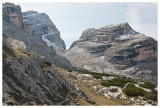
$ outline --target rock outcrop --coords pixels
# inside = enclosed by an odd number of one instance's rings
[[[42,36],[42,39],[48,43],[48,45],[52,45],[54,47],[58,47],[62,49],[62,47],[65,51],[66,47],[64,41],[61,39],[60,34],[60,33],[56,27],[47,14],[43,13],[39,13],[35,11],[27,11],[22,13],[23,17],[23,22],[25,23],[26,31],[29,31],[29,34],[32,36]],[[27,26],[28,24],[29,28]]]
[[[23,28],[23,21],[22,17],[21,8],[19,5],[15,5],[12,3],[4,3],[3,6],[3,20],[5,20],[7,22],[12,24],[18,28]]]
[[[103,73],[109,73],[127,76],[132,78],[141,80],[141,79],[149,81],[156,83],[157,81],[157,41],[152,38],[147,36],[143,34],[141,34],[135,31],[130,27],[128,23],[119,23],[121,24],[105,26],[99,29],[95,29],[93,28],[85,30],[82,34],[79,40],[75,41],[71,46],[69,50],[66,53],[67,58],[71,61],[72,65],[86,69],[92,71]]]
[[[64,57],[63,57],[58,54],[57,53],[54,47],[53,46],[49,46],[47,42],[45,42],[41,36],[31,36],[26,32],[27,31],[22,28],[24,27],[18,28],[20,27],[16,28],[18,27],[13,23],[9,21],[7,21],[5,16],[8,14],[7,11],[3,11],[3,34],[8,37],[11,38],[22,41],[26,44],[26,49],[29,51],[35,52],[37,54],[43,57],[44,58],[57,66],[62,67],[71,67],[71,63]],[[5,5],[4,3],[3,10],[7,9],[6,8],[6,6],[8,10],[9,9],[13,7],[19,7],[20,9],[20,6],[8,3],[6,3]],[[18,17],[17,22],[21,22],[22,22],[22,26],[23,24],[24,23],[20,20],[24,18],[22,18],[22,13],[18,11],[19,12],[15,11],[13,12],[16,13],[17,17]]]
[[[69,97],[71,92],[73,92],[77,89],[72,85],[59,74],[59,73],[49,62],[32,52],[28,52],[23,41],[16,40],[12,38],[7,38],[5,35],[3,38],[3,104],[6,105],[55,105],[60,103],[66,99],[66,96]],[[68,105],[72,104],[72,100],[69,100],[71,101],[67,103]]]

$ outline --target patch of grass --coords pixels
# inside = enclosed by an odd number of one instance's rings
[[[44,59],[43,58],[43,63],[44,63],[49,66],[53,65],[48,61]]]
[[[141,87],[147,88],[153,90],[155,89],[156,85],[152,83],[148,82],[144,82],[144,84],[140,84]]]
[[[128,82],[133,83],[137,83],[135,81],[129,78],[123,77],[119,77],[115,78],[111,80],[106,81],[99,83],[103,86],[107,86],[105,87],[114,86],[124,87],[124,85]]]
[[[42,69],[45,70],[43,71],[50,72],[50,68],[48,67],[46,67]]]
[[[103,77],[101,75],[93,74],[92,75],[93,77],[97,79],[101,79]]]
[[[132,97],[143,96],[145,99],[150,100],[157,101],[157,96],[158,98],[157,94],[156,94],[149,92],[143,90],[143,89],[137,87],[136,88],[134,84],[128,84],[126,88],[124,88],[123,92],[128,96]]]
[[[82,70],[75,70],[81,74],[89,74],[93,76],[93,77],[97,79],[101,79],[103,77],[101,76],[106,76],[106,77],[110,76],[114,76],[113,75],[105,73],[99,73],[93,72]]]
[[[39,62],[38,63],[42,69],[46,67],[43,63]]]
[[[68,72],[72,72],[72,69],[67,69]]]
[[[61,68],[65,69],[69,72],[72,72],[73,70],[73,69],[66,67],[61,67]]]
[[[123,87],[125,85],[123,83],[119,82],[113,82],[107,81],[109,82],[101,82],[100,84],[103,86],[109,87],[110,86],[116,86]]]
[[[29,57],[34,58],[36,57],[36,54],[33,52],[26,51],[23,53],[26,53]]]
[[[10,48],[3,44],[3,51],[6,53],[2,53],[6,55],[3,55],[3,58],[6,58],[7,56],[8,55],[12,57],[16,58],[16,56],[13,50],[10,49]]]
[[[137,87],[134,87],[136,86],[132,84],[128,84],[126,88],[124,88],[123,92],[128,96],[132,97],[135,96],[133,97],[138,96],[144,96],[146,92],[142,89]]]

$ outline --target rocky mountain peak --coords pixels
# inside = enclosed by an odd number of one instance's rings
[[[109,25],[98,29],[92,28],[90,28],[84,31],[81,36],[80,39],[74,42],[66,53],[66,57],[70,60],[73,66],[82,68],[86,69],[90,71],[101,73],[109,73],[121,75],[137,79],[141,79],[149,81],[155,83],[157,82],[157,41],[152,38],[145,35],[137,32],[132,29],[129,25],[129,24],[125,22],[126,23],[122,23],[114,25]]]
[[[80,38],[80,40],[84,40],[97,41],[108,41],[112,42],[116,40],[118,38],[124,37],[130,35],[138,34],[138,32],[134,31],[127,22],[123,22],[125,23],[121,23],[114,25],[113,24],[111,25],[105,26],[98,29],[92,28],[90,28],[84,31],[83,32]]]
[[[27,11],[22,13],[23,17],[23,21],[25,25],[26,28],[28,25],[28,30],[25,31],[28,31],[31,36],[42,36],[42,39],[47,42],[47,43],[50,47],[52,45],[53,47],[57,47],[61,48],[66,49],[66,46],[63,40],[61,39],[60,34],[60,33],[53,22],[51,20],[47,14],[45,13],[39,13],[36,11]]]

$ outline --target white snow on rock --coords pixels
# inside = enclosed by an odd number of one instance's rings
[[[125,38],[131,35],[135,35],[137,33],[133,30],[130,30],[127,34],[121,35],[117,38]]]
[[[59,33],[56,31],[52,32],[51,33],[42,35],[43,36],[53,35]]]

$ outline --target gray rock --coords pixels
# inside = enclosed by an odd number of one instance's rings
[[[23,21],[27,26],[28,24],[29,34],[32,36],[42,36],[42,39],[48,43],[50,45],[55,46],[53,47],[58,47],[64,50],[66,49],[66,47],[64,41],[61,39],[60,34],[60,33],[56,27],[47,14],[43,13],[39,13],[35,11],[27,11],[22,13],[23,17]]]
[[[23,21],[22,17],[21,8],[19,5],[15,5],[12,3],[10,3],[6,2],[8,3],[3,3],[3,20],[7,22],[12,24],[18,28],[23,28]]]

